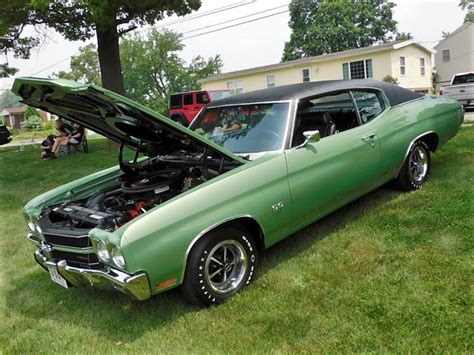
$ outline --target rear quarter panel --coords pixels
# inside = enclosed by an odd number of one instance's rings
[[[419,137],[430,132],[434,132],[438,138],[437,150],[457,133],[463,120],[462,107],[457,101],[447,97],[423,96],[425,97],[392,107],[378,120],[373,122],[376,126],[377,134],[380,143],[381,151],[381,160],[382,170],[388,180],[395,178],[404,161],[410,145]]]

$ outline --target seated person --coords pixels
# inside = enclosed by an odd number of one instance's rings
[[[52,151],[57,157],[59,154],[60,147],[65,145],[70,144],[76,145],[81,143],[84,135],[84,128],[77,124],[78,123],[73,123],[72,127],[72,131],[68,136],[62,137],[57,137],[55,140]]]
[[[42,160],[46,160],[55,158],[55,155],[52,150],[54,143],[55,136],[53,135],[49,135],[46,139],[42,141],[41,146],[41,152],[40,159]]]
[[[70,135],[72,133],[73,129],[74,128],[70,125],[66,123],[65,124],[61,118],[58,118],[56,121],[56,129],[60,132],[60,136],[62,137],[66,137]]]

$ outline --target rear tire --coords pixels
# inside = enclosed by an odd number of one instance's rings
[[[181,289],[182,294],[187,301],[193,304],[206,307],[215,304],[223,303],[234,296],[250,283],[255,275],[257,259],[257,250],[251,234],[243,227],[228,226],[217,229],[202,237],[191,250],[186,267],[185,276]]]
[[[413,144],[401,169],[398,176],[395,180],[395,186],[402,191],[418,190],[429,178],[431,169],[431,155],[428,146],[422,141],[418,141]]]

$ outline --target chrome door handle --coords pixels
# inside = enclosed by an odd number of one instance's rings
[[[372,133],[368,135],[361,138],[363,141],[367,143],[372,141],[376,138],[376,134],[374,133]]]

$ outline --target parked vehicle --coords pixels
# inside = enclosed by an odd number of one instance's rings
[[[2,125],[0,125],[0,145],[3,145],[8,143],[12,141],[11,135],[6,126]]]
[[[457,100],[465,106],[469,106],[474,105],[474,72],[469,72],[465,73],[459,73],[454,75],[449,86],[444,86],[440,91],[440,95],[448,96],[453,98]]]
[[[349,80],[313,82],[272,88],[232,97],[207,105],[188,129],[126,98],[99,87],[49,79],[17,78],[12,90],[28,105],[41,108],[95,131],[120,143],[119,165],[58,187],[31,200],[24,208],[30,232],[27,238],[36,245],[35,259],[49,273],[52,280],[64,287],[77,286],[105,287],[121,291],[139,300],[178,286],[189,302],[204,306],[220,303],[234,296],[253,280],[262,251],[340,207],[392,180],[403,190],[416,190],[425,184],[431,172],[431,155],[456,134],[463,120],[462,106],[451,98],[422,95],[391,84],[370,80]],[[126,161],[122,153],[124,146],[136,151],[133,161]]]
[[[179,123],[184,126],[188,126],[204,106],[205,105],[214,101],[232,96],[232,90],[209,90],[207,91],[197,91],[178,93],[170,96],[169,117],[174,121]]]

